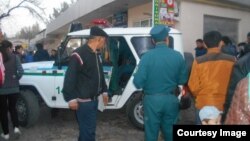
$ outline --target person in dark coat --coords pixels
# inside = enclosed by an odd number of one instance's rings
[[[106,41],[108,37],[107,33],[98,27],[96,26],[90,29],[90,36],[88,42],[74,51],[70,58],[69,64],[64,79],[63,90],[62,90],[65,101],[67,101],[70,109],[75,111],[79,127],[79,136],[78,141],[95,141],[96,120],[97,116],[98,97],[100,94],[103,98],[104,105],[106,105],[108,101],[107,87],[104,76],[101,57],[98,51],[104,48]]]
[[[16,54],[20,59],[21,63],[24,63],[25,61],[25,57],[23,49],[24,48],[20,45],[16,45],[15,48],[14,54]]]
[[[49,61],[50,59],[50,57],[48,51],[43,48],[43,44],[39,43],[36,44],[37,49],[36,53],[34,55],[34,62],[43,61]]]
[[[250,71],[250,46],[245,46],[244,49],[244,56],[241,57],[234,65],[230,80],[228,89],[226,97],[226,100],[224,106],[224,111],[222,117],[222,122],[224,121],[231,103],[234,93],[235,89],[237,85],[240,80],[247,76],[247,75]]]
[[[50,60],[52,61],[56,60],[57,56],[57,50],[53,49],[51,51]]]
[[[195,57],[198,57],[203,55],[207,53],[207,49],[204,45],[204,43],[202,39],[197,39],[196,41],[196,45],[197,47],[195,49]]]
[[[237,57],[237,53],[238,55],[236,47],[228,36],[224,36],[222,37],[223,47],[222,46],[221,50],[223,53],[231,55]]]
[[[238,51],[239,53],[237,57],[240,58],[246,54],[246,52],[247,54],[249,49],[250,51],[250,31],[247,35],[247,42],[240,42],[238,45]]]
[[[14,132],[16,135],[20,135],[21,133],[19,129],[18,117],[17,116],[16,103],[20,92],[19,87],[19,80],[22,76],[24,71],[23,70],[19,57],[12,53],[12,43],[6,40],[3,40],[1,44],[0,50],[3,55],[4,64],[5,68],[5,80],[3,85],[0,89],[0,119],[3,131],[1,135],[1,137],[8,141],[9,137],[8,112],[10,112],[11,119],[13,126]]]

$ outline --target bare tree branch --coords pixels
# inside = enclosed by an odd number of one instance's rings
[[[41,13],[37,12],[40,11],[42,11],[44,15],[44,9],[40,7],[39,8],[40,2],[41,1],[35,0],[22,0],[22,1],[18,3],[18,4],[7,10],[7,12],[3,12],[0,16],[0,21],[6,17],[10,16],[11,12],[15,10],[16,9],[20,8],[24,8],[28,10],[32,15],[38,18],[44,22],[44,23],[48,23],[47,22],[44,17],[42,17]],[[7,4],[6,6],[8,7]]]
[[[9,9],[7,12],[0,15],[0,20],[4,18],[5,17],[9,16],[12,11],[17,8],[21,6],[19,5],[21,5],[25,2],[27,1],[25,0],[22,1],[17,5]]]
[[[36,10],[28,6],[20,6],[20,8],[24,8],[28,10],[34,17],[36,17],[42,21],[46,24],[49,22],[45,19],[47,18],[45,18],[39,14]]]

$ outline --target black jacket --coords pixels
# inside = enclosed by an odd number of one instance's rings
[[[50,60],[50,58],[47,50],[41,49],[39,49],[39,51],[38,49],[34,55],[34,60],[35,62],[42,61],[46,61]]]
[[[105,81],[102,64],[101,60],[101,56],[93,52],[89,46],[87,45],[83,45],[83,46],[75,50],[70,59],[67,71],[66,72],[64,81],[63,90],[64,99],[67,101],[78,98],[84,99],[87,98],[93,98],[104,92],[107,92],[107,87]]]
[[[234,66],[233,71],[231,75],[231,79],[230,80],[228,89],[226,99],[224,106],[224,112],[222,117],[222,121],[224,121],[226,115],[230,106],[234,93],[235,89],[237,85],[240,80],[247,76],[247,75],[250,71],[250,52],[249,52],[246,54],[237,61]]]

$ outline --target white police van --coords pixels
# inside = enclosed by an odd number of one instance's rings
[[[143,107],[141,102],[142,96],[141,90],[136,89],[133,83],[133,74],[140,60],[141,55],[153,47],[150,36],[151,27],[143,27],[141,28],[108,28],[104,29],[109,36],[108,43],[104,50],[101,51],[106,82],[109,88],[109,93],[112,94],[112,101],[110,101],[106,107],[106,109],[119,109],[126,106],[128,118],[134,126],[143,129]],[[27,63],[23,64],[24,74],[20,81],[21,89],[21,95],[17,103],[18,114],[21,125],[25,126],[29,126],[35,123],[39,116],[39,104],[42,100],[49,108],[68,108],[68,105],[65,101],[61,92],[63,85],[64,78],[67,67],[67,61],[73,50],[81,46],[86,42],[90,32],[90,30],[88,29],[78,31],[69,33],[58,49],[58,58],[57,62],[51,61]],[[169,47],[178,51],[183,55],[183,49],[181,33],[175,29],[170,29],[170,43]]]

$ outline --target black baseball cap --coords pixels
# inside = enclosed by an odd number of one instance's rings
[[[107,33],[102,29],[97,26],[93,26],[92,28],[91,26],[90,33],[90,37],[97,36],[101,36],[107,38],[109,37]]]

